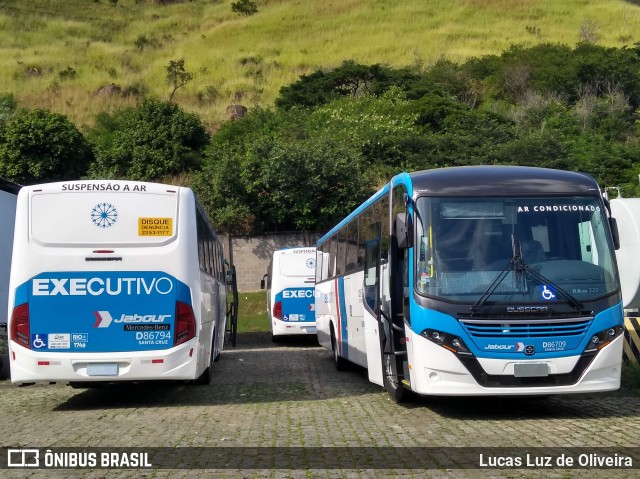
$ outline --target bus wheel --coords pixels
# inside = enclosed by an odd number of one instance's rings
[[[407,399],[407,390],[402,385],[398,384],[397,376],[394,375],[392,370],[391,363],[393,357],[392,355],[383,353],[384,361],[384,372],[383,380],[384,386],[391,400],[396,403],[401,403]]]
[[[210,385],[213,381],[213,362],[215,361],[214,354],[214,347],[212,344],[212,348],[210,356],[210,361],[207,367],[199,377],[195,380],[195,384],[200,385]]]
[[[346,371],[348,368],[348,362],[343,358],[339,354],[333,326],[332,325],[330,330],[331,336],[331,340],[332,348],[334,363],[336,370],[341,371]]]

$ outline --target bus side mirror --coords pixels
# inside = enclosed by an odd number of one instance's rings
[[[265,274],[261,280],[260,285],[260,287],[261,289],[265,289],[266,283],[267,274]]]
[[[609,219],[613,242],[615,250],[618,250],[620,247],[620,240],[619,233],[617,225],[617,221],[615,218],[611,217]]]
[[[410,215],[407,212],[397,213],[395,220],[395,233],[399,250],[400,249],[407,249],[413,247],[413,235],[412,220]]]
[[[235,281],[235,270],[228,270],[226,274],[226,285],[230,286],[234,285]]]

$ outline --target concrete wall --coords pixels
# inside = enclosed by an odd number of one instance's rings
[[[260,290],[260,282],[267,270],[268,265],[271,259],[273,252],[279,249],[290,247],[314,246],[323,233],[294,233],[280,233],[255,236],[242,236],[222,237],[225,247],[225,257],[231,259],[236,268],[238,281],[238,290],[242,292]]]

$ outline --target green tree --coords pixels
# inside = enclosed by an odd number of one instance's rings
[[[239,0],[231,4],[231,10],[235,13],[245,16],[250,16],[258,12],[258,9],[256,3],[250,0]]]
[[[90,143],[66,116],[43,110],[36,109],[16,116],[2,128],[0,135],[0,176],[22,184],[29,184],[62,180],[78,179],[85,175],[88,167],[93,158],[93,154]]]
[[[5,124],[17,113],[18,107],[19,102],[12,93],[7,93],[3,94],[0,94],[0,125]]]
[[[373,192],[374,175],[371,168],[365,165],[358,145],[340,134],[335,136],[326,129],[318,129],[319,122],[310,119],[309,112],[295,109],[288,111],[259,110],[239,120],[223,125],[214,137],[202,171],[196,174],[192,184],[205,208],[217,227],[236,233],[253,233],[278,230],[312,230],[328,228]]]
[[[185,70],[184,63],[184,59],[177,60],[170,60],[169,64],[166,68],[167,72],[166,83],[173,88],[168,99],[169,102],[171,102],[176,90],[187,84],[187,83],[193,79],[193,75]]]
[[[145,100],[140,106],[119,111],[111,115],[101,115],[96,126],[90,133],[90,138],[96,149],[96,161],[91,165],[90,176],[97,177],[142,180],[157,180],[166,176],[193,170],[199,166],[210,137],[197,115],[184,112],[176,104],[155,100]]]
[[[371,65],[362,65],[350,60],[345,62],[339,67],[330,71],[319,70],[311,74],[301,76],[297,82],[281,88],[278,97],[275,102],[276,106],[283,109],[289,109],[295,107],[312,107],[328,103],[341,97],[353,97],[365,95],[380,95],[394,85],[406,91],[424,89],[424,85],[417,86],[424,80],[417,74],[410,69],[393,69],[379,64]]]

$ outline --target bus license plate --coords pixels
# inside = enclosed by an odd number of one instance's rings
[[[93,364],[87,364],[87,372],[88,376],[118,376],[118,365],[114,363],[95,363]]]
[[[518,363],[514,365],[514,377],[543,377],[549,375],[549,366],[545,363]]]

